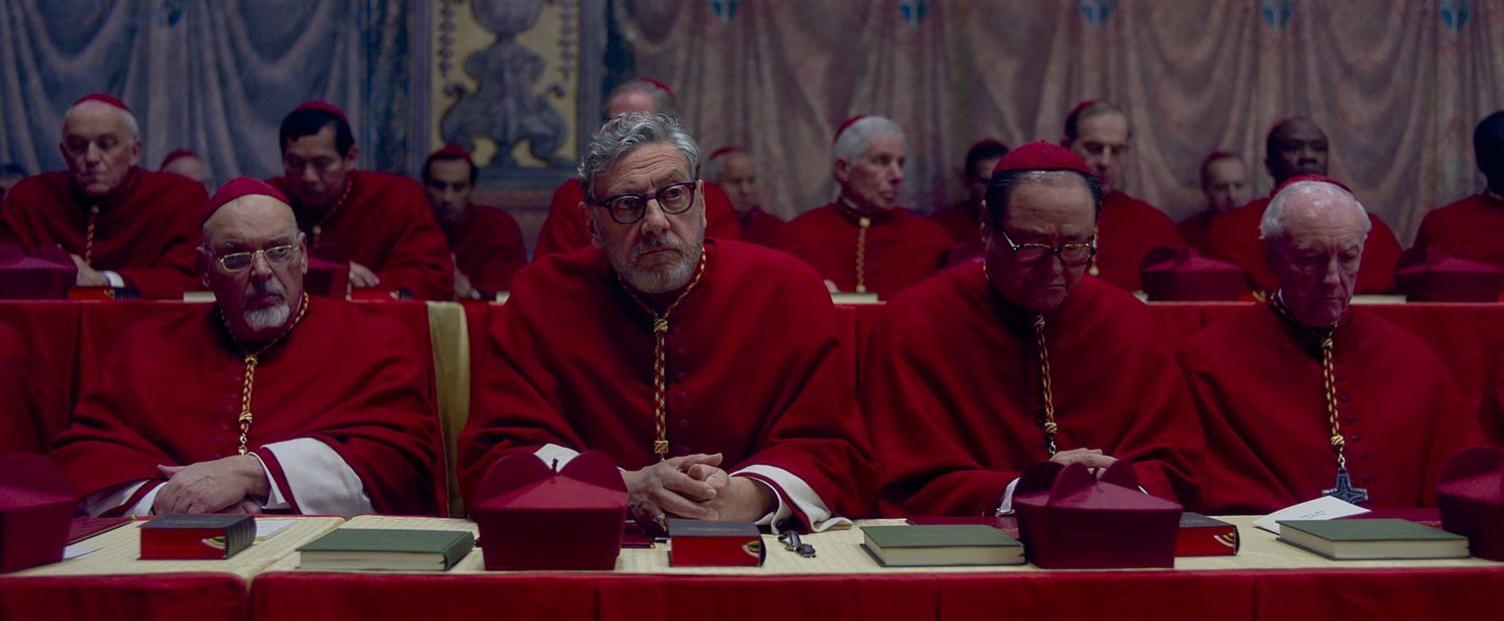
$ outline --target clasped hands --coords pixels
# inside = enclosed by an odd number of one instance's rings
[[[260,460],[252,455],[237,455],[183,466],[157,466],[160,473],[169,480],[159,488],[153,503],[152,513],[158,515],[173,513],[232,513],[261,514],[260,505],[251,498],[269,495],[269,484]]]
[[[628,491],[629,512],[639,525],[650,531],[665,531],[667,517],[707,520],[758,520],[776,508],[773,492],[765,485],[745,477],[729,475],[719,467],[723,456],[719,453],[686,455],[667,459],[635,471],[623,471],[622,475]]]

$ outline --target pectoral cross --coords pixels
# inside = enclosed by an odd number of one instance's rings
[[[1369,497],[1366,489],[1352,487],[1349,473],[1344,467],[1337,471],[1335,488],[1324,490],[1322,495],[1332,497],[1353,504],[1360,504],[1368,501]]]

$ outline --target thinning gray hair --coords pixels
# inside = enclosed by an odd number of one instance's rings
[[[92,100],[88,100],[79,103],[72,106],[65,112],[63,125],[66,131],[70,116],[77,110],[84,106],[106,106],[121,115],[124,121],[126,133],[124,137],[129,140],[140,140],[140,132],[138,123],[133,113],[104,102]]]
[[[850,164],[854,164],[866,154],[874,138],[881,135],[892,135],[906,143],[905,134],[899,125],[886,117],[876,116],[867,116],[857,121],[848,127],[836,138],[832,151],[832,166],[836,160],[844,160]]]
[[[700,151],[693,137],[685,130],[677,118],[668,114],[626,113],[606,122],[585,148],[578,167],[578,174],[583,186],[583,192],[587,199],[595,198],[594,191],[596,179],[627,154],[642,146],[652,144],[665,144],[675,147],[683,157],[692,178],[697,178],[700,160]]]
[[[1335,199],[1357,211],[1365,238],[1372,226],[1366,210],[1354,195],[1341,187],[1331,183],[1313,180],[1294,183],[1280,191],[1273,197],[1263,215],[1259,229],[1261,239],[1271,240],[1283,237],[1286,232],[1285,213],[1291,200],[1300,199]]]

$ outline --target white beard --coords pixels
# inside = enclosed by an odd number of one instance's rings
[[[290,307],[285,301],[270,307],[245,311],[244,318],[247,327],[256,332],[274,328],[280,328],[285,324],[290,316]]]
[[[649,242],[642,243],[626,252],[611,251],[607,253],[613,267],[632,288],[647,294],[657,294],[675,290],[685,285],[692,276],[703,251],[703,228],[696,243],[690,244],[670,239],[666,236]],[[677,261],[653,270],[642,269],[635,264],[635,259],[644,251],[666,246],[678,250],[680,254]]]
[[[247,299],[255,297],[263,293],[274,293],[282,296],[281,301],[271,306],[258,309],[246,309],[243,313],[244,320],[248,328],[255,332],[282,327],[288,320],[290,316],[290,307],[286,299],[286,291],[276,279],[269,279],[262,285],[248,282],[245,292]]]

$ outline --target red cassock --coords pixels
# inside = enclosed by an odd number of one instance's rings
[[[47,416],[42,410],[45,404],[56,401],[45,397],[42,393],[55,393],[59,387],[56,381],[46,381],[40,365],[15,330],[0,323],[0,457],[17,451],[42,452],[47,444]]]
[[[1211,227],[1219,214],[1210,210],[1204,210],[1182,221],[1176,226],[1181,237],[1190,247],[1194,248],[1203,254],[1206,254],[1209,246]]]
[[[147,298],[181,298],[183,291],[203,288],[196,273],[196,254],[207,197],[204,186],[179,175],[132,168],[119,188],[101,199],[89,199],[76,190],[69,172],[60,171],[44,173],[24,179],[8,192],[0,216],[0,242],[17,244],[29,252],[50,244],[59,244],[68,252],[88,259],[93,269],[115,272]],[[92,247],[88,242],[88,226],[93,206],[100,208],[95,220]]]
[[[1320,345],[1315,336],[1261,305],[1206,328],[1183,343],[1180,358],[1207,433],[1208,465],[1202,480],[1203,511],[1220,514],[1262,514],[1315,498],[1334,487],[1337,467],[1323,384]],[[1368,489],[1370,508],[1402,508],[1434,506],[1439,471],[1460,449],[1480,443],[1475,405],[1465,402],[1445,367],[1428,347],[1405,331],[1359,308],[1353,308],[1336,330],[1333,366],[1341,432],[1345,438],[1347,463],[1353,486]]]
[[[1262,196],[1216,219],[1210,230],[1207,252],[1210,256],[1230,262],[1242,268],[1248,276],[1252,288],[1261,291],[1272,291],[1278,287],[1277,279],[1267,266],[1262,245],[1259,240],[1259,227],[1270,199]],[[1357,294],[1391,294],[1395,290],[1394,272],[1402,251],[1394,233],[1379,217],[1368,213],[1372,228],[1365,242],[1356,289]]]
[[[969,201],[960,201],[937,209],[930,216],[932,220],[950,233],[955,243],[959,244],[973,242],[979,238],[980,224],[980,205],[974,204]]]
[[[759,207],[754,207],[738,218],[741,232],[740,240],[768,247],[779,247],[783,230],[787,225],[786,221],[768,213]]]
[[[558,187],[552,197],[548,214],[541,228],[534,250],[534,259],[555,253],[566,253],[592,245],[586,217],[581,205],[584,199],[581,180],[572,177]],[[707,221],[706,236],[724,239],[740,239],[741,231],[728,196],[716,185],[707,181],[703,185]]]
[[[859,385],[880,465],[880,510],[887,515],[992,515],[1007,487],[1025,467],[1048,458],[1044,435],[1040,369],[1032,316],[1003,301],[988,285],[980,261],[952,268],[891,301],[881,312]],[[1190,399],[1156,317],[1129,293],[1087,276],[1058,309],[1044,315],[1060,451],[1087,447],[1133,463],[1143,488],[1156,496],[1189,502],[1194,499],[1204,444]]]
[[[666,358],[667,434],[671,456],[722,452],[727,473],[755,464],[780,468],[804,480],[835,515],[849,515],[865,508],[871,483],[871,454],[855,403],[851,356],[838,337],[841,329],[827,291],[809,268],[783,253],[736,241],[708,240],[705,274],[669,317]],[[517,275],[509,300],[485,343],[494,364],[475,369],[471,415],[458,441],[461,488],[469,504],[481,478],[494,461],[511,453],[533,453],[549,444],[577,451],[602,450],[624,469],[640,469],[658,461],[652,450],[655,440],[652,320],[619,282],[602,252],[593,247],[536,261]],[[774,487],[787,503],[790,495],[772,481],[756,477]]]
[[[1441,249],[1453,255],[1485,263],[1504,269],[1504,201],[1485,193],[1480,193],[1455,202],[1426,214],[1420,226],[1415,243],[1415,247],[1433,247]]]
[[[458,269],[469,278],[471,286],[488,298],[493,298],[496,293],[508,290],[513,277],[527,262],[527,254],[520,228],[513,217],[502,209],[473,204],[465,209],[461,222],[451,231],[446,231],[448,244],[456,259]]]
[[[306,233],[312,256],[336,262],[352,261],[371,269],[381,279],[380,288],[407,289],[417,299],[448,300],[453,298],[453,264],[445,238],[430,210],[424,190],[417,182],[403,176],[356,169],[349,174],[347,193],[330,211],[319,213],[293,204],[299,227]],[[282,177],[266,180],[285,193],[288,185]]]
[[[375,509],[380,513],[433,514],[436,504],[437,428],[423,379],[421,358],[403,326],[346,302],[313,297],[302,321],[281,341],[260,356],[252,391],[253,421],[246,446],[263,460],[285,494],[290,490],[274,453],[262,445],[300,438],[316,439],[332,448],[359,477]],[[238,419],[245,368],[242,353],[229,338],[216,305],[203,305],[202,310],[141,324],[123,335],[98,376],[86,385],[69,427],[57,438],[51,455],[63,468],[79,497],[141,480],[162,481],[156,465],[184,465],[236,455],[239,439]]]
[[[1113,191],[1104,197],[1097,225],[1098,251],[1095,260],[1101,279],[1128,291],[1137,291],[1142,288],[1140,277],[1141,265],[1146,255],[1153,249],[1159,247],[1181,247],[1186,244],[1177,231],[1175,223],[1163,212],[1148,203],[1130,196],[1120,191]]]
[[[887,298],[930,276],[945,263],[945,258],[954,242],[947,232],[929,219],[901,207],[869,215],[871,223],[865,235],[865,251],[864,282],[867,292]],[[859,214],[838,202],[825,205],[802,214],[789,223],[783,233],[783,249],[806,261],[825,279],[832,281],[843,292],[855,292],[857,283]]]

